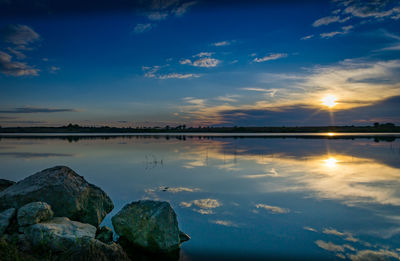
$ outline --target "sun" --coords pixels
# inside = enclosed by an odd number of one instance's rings
[[[323,105],[328,106],[326,107],[333,108],[336,104],[337,106],[337,98],[335,96],[331,95],[328,95],[321,99]]]

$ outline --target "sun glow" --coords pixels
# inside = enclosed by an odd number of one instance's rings
[[[331,168],[335,167],[338,161],[337,159],[333,157],[329,157],[329,158],[324,160],[325,165],[330,168]]]
[[[336,104],[337,106],[337,98],[335,96],[331,95],[328,95],[321,99],[323,105],[328,106],[326,107],[333,108]]]

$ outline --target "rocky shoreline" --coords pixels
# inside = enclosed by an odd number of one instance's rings
[[[57,166],[36,173],[16,183],[8,180],[0,180],[0,255],[3,260],[83,260],[87,261],[128,260],[148,260],[161,259],[175,260],[179,259],[179,251],[181,244],[191,238],[179,229],[176,214],[168,202],[146,200],[133,202],[122,208],[111,220],[118,240],[114,241],[114,233],[112,229],[100,225],[106,215],[111,212],[114,206],[108,195],[98,187],[89,183],[70,168],[63,166]]]

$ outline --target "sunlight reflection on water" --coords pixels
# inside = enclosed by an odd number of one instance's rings
[[[148,136],[144,137],[113,137],[70,140],[66,139],[2,138],[0,142],[0,178],[19,180],[39,170],[56,165],[68,165],[89,181],[101,187],[112,197],[116,207],[104,222],[109,225],[111,216],[128,202],[144,198],[166,200],[172,204],[177,213],[182,230],[188,233],[193,239],[183,245],[184,254],[190,256],[200,252],[213,254],[228,253],[240,255],[246,253],[262,256],[306,256],[333,259],[337,258],[354,259],[370,256],[394,259],[398,257],[400,237],[400,145],[398,140],[378,142],[370,139],[312,139],[286,138],[195,136],[183,139],[177,137]]]

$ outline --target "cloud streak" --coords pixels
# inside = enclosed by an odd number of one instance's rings
[[[252,61],[255,62],[259,63],[263,62],[275,60],[287,57],[288,55],[285,53],[275,53],[268,55],[261,58],[256,58]]]
[[[52,108],[32,107],[22,107],[13,109],[7,110],[0,110],[0,113],[15,114],[21,114],[40,113],[48,113],[67,112],[76,112],[76,110],[74,109],[68,109]]]

